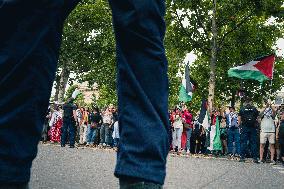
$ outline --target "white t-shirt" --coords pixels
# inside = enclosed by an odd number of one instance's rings
[[[178,128],[183,128],[183,125],[181,116],[177,115],[174,115],[174,118],[173,127],[177,129]]]

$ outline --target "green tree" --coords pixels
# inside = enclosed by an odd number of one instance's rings
[[[219,0],[215,1],[207,0],[202,1],[196,0],[189,1],[177,0],[174,1],[168,0],[168,18],[171,18],[171,26],[175,32],[177,47],[181,52],[189,52],[193,49],[198,55],[198,60],[193,67],[192,73],[199,84],[197,95],[205,96],[206,93],[210,102],[213,98],[217,104],[225,100],[227,96],[230,96],[235,93],[238,87],[238,81],[227,77],[227,70],[231,67],[249,61],[260,55],[265,55],[273,52],[272,47],[276,40],[283,35],[283,24],[268,25],[267,20],[272,16],[276,16],[278,22],[284,21],[281,13],[283,9],[281,0],[265,0],[261,1],[251,0]],[[259,89],[258,85],[250,81],[245,84]],[[275,89],[281,84],[281,81],[274,79]],[[216,4],[216,14],[214,14],[214,1]],[[213,27],[215,22],[217,27]],[[184,44],[179,46],[180,42]],[[252,90],[248,87],[248,91]],[[258,100],[257,95],[254,96]],[[258,91],[254,88],[253,91]]]

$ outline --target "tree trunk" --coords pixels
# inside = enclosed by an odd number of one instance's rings
[[[60,77],[59,88],[58,98],[59,102],[64,102],[64,97],[67,84],[69,78],[70,72],[66,67],[66,66],[63,65]]]
[[[210,65],[210,69],[209,84],[208,91],[209,89],[208,101],[209,113],[210,111],[211,113],[214,102],[215,84],[216,76],[215,71],[216,71],[217,53],[217,34],[216,15],[216,0],[213,0],[214,4],[212,19],[212,35],[213,33],[212,42],[212,51]]]
[[[62,78],[60,76],[62,75],[56,75],[55,82],[55,91],[54,100],[55,102],[58,101],[59,97],[59,88],[60,84],[59,86],[60,82],[60,78]]]
[[[231,105],[233,107],[235,107],[236,95],[236,91],[234,91],[232,92]]]

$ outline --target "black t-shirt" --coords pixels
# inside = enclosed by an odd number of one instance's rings
[[[63,118],[66,119],[68,119],[73,118],[74,120],[73,114],[73,110],[76,110],[77,108],[74,104],[70,103],[68,103],[63,106],[64,114]]]
[[[102,119],[101,115],[99,113],[95,113],[95,115],[92,111],[89,115],[89,119],[87,120],[89,120],[89,124],[94,123],[99,124]]]
[[[254,106],[249,105],[242,107],[240,110],[239,115],[241,118],[242,123],[247,126],[253,126],[256,122],[257,118],[259,114],[259,112]]]

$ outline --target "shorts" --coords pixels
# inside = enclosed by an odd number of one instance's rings
[[[269,143],[270,144],[275,144],[275,133],[265,133],[261,132],[260,135],[260,144],[265,144],[268,139]]]

